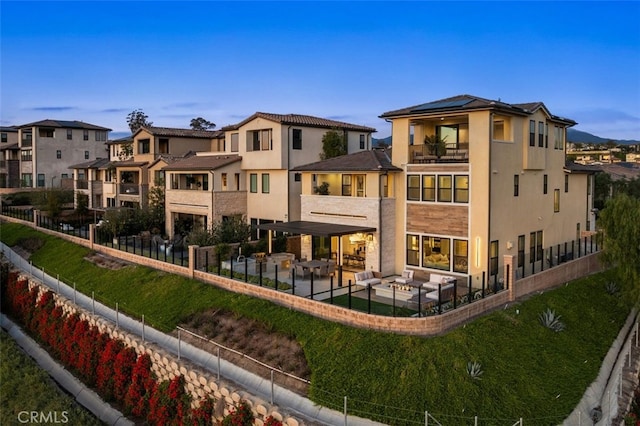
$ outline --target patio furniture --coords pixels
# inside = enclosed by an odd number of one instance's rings
[[[360,285],[366,287],[372,286],[378,284],[382,283],[381,277],[381,273],[368,270],[368,271],[359,272],[354,274],[355,282],[356,285]]]
[[[422,284],[423,287],[429,289],[433,290],[437,290],[439,284],[446,285],[446,284],[455,283],[456,279],[451,276],[441,275],[443,274],[430,273],[429,281]]]
[[[407,284],[411,282],[413,282],[415,271],[411,270],[403,270],[401,277],[396,278],[394,282],[402,284]]]
[[[296,277],[300,277],[303,279],[310,276],[310,269],[299,263],[298,263],[296,264],[295,265],[295,271]]]
[[[328,263],[325,265],[323,265],[315,269],[316,275],[319,279],[320,278],[324,276],[328,276],[328,271],[329,265]]]

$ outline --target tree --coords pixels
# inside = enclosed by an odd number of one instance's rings
[[[151,229],[155,228],[164,232],[165,218],[165,180],[161,178],[155,181],[153,186],[148,193],[148,202],[149,218]]]
[[[251,234],[251,226],[246,221],[244,217],[240,214],[235,214],[228,217],[214,225],[213,233],[216,244],[223,243],[242,243],[248,241]]]
[[[616,273],[624,288],[637,304],[640,300],[640,199],[621,193],[608,201],[600,216],[600,225],[604,230],[604,245],[602,255],[602,260],[606,265],[615,267]]]
[[[323,160],[347,154],[346,142],[343,134],[342,134],[337,130],[333,129],[325,133],[322,139],[322,153],[320,153],[320,159]]]
[[[446,136],[443,138],[440,137],[440,135],[426,135],[424,141],[424,143],[427,147],[430,155],[435,155],[439,158],[446,153]]]
[[[201,117],[198,117],[191,120],[190,125],[193,130],[210,130],[215,128],[216,124]]]
[[[144,127],[149,127],[154,124],[147,119],[149,118],[141,109],[137,109],[129,113],[127,117],[127,123],[130,129],[132,134],[136,132],[139,128]]]

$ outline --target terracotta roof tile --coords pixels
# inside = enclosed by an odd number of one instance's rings
[[[262,118],[282,124],[287,125],[294,125],[306,127],[333,128],[348,130],[376,133],[376,129],[369,127],[333,120],[306,115],[296,114],[280,114],[261,112],[256,113],[237,124],[223,127],[222,130],[234,130],[257,118]]]
[[[178,160],[164,167],[163,170],[168,171],[207,170],[213,170],[235,162],[241,161],[242,157],[235,155],[196,155],[190,157]]]
[[[362,151],[304,165],[299,166],[292,169],[294,171],[334,172],[360,171],[364,172],[369,171],[400,171],[403,170],[393,165],[385,150],[376,149],[374,150]]]

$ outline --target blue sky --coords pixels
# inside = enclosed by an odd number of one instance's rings
[[[142,109],[156,126],[188,128],[191,118],[201,116],[221,126],[236,123],[257,111],[306,114],[371,126],[379,130],[374,136],[380,138],[390,135],[390,125],[377,117],[383,112],[465,93],[512,103],[543,101],[552,113],[578,121],[577,129],[611,139],[640,139],[640,2],[456,2],[215,2],[121,1],[99,2],[13,2],[1,0],[0,5],[0,109],[0,125],[15,125],[48,118],[84,121],[127,132],[126,115],[134,109]]]

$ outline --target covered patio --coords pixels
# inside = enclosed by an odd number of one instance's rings
[[[367,244],[374,244],[374,233],[378,230],[374,227],[349,225],[322,222],[302,221],[294,221],[290,222],[273,223],[257,225],[259,229],[268,231],[268,252],[272,252],[273,231],[297,235],[301,235],[301,258],[310,260],[317,259],[334,259],[339,266],[353,266],[364,270],[367,263]]]

